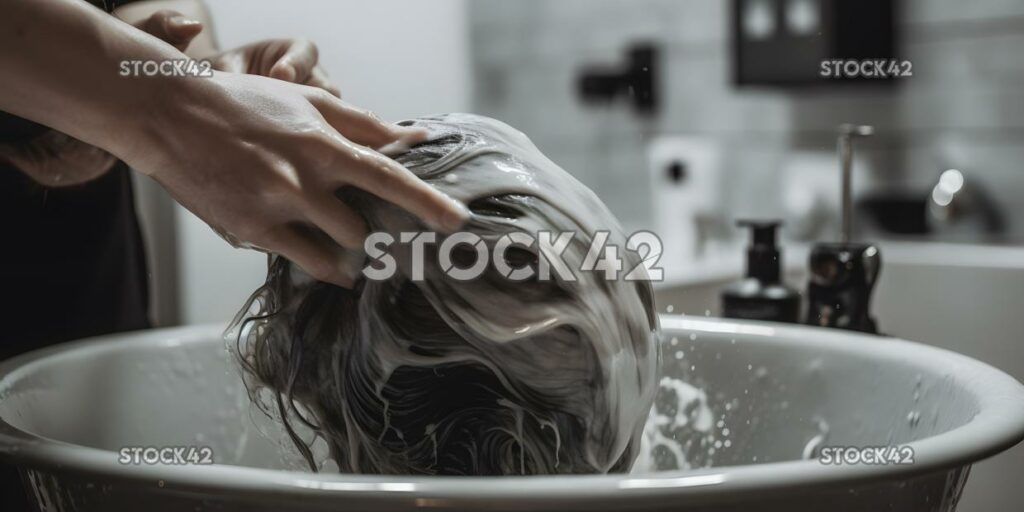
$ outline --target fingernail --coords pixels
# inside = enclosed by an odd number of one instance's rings
[[[429,136],[429,132],[427,129],[420,127],[400,127],[405,133],[400,136],[400,140],[408,144],[416,144],[425,141]]]
[[[288,64],[279,62],[279,63],[275,65],[272,71],[272,75],[276,78],[286,81],[294,81],[296,74],[295,68]]]
[[[169,23],[175,26],[180,27],[188,27],[202,24],[199,21],[192,19],[187,18],[182,15],[175,15],[169,19]]]
[[[441,222],[441,228],[448,232],[454,232],[464,227],[471,217],[471,213],[465,205],[460,201],[450,198],[449,199],[451,203],[449,210],[442,215]]]
[[[409,151],[411,147],[424,141],[430,136],[427,130],[419,128],[409,128],[397,126],[394,132],[398,139],[374,149],[378,152],[390,157],[394,157]]]

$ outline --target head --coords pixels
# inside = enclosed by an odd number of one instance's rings
[[[266,284],[257,291],[235,321],[234,346],[252,394],[267,388],[276,399],[264,406],[281,418],[290,433],[300,421],[326,441],[341,472],[384,474],[459,474],[474,475],[592,473],[628,470],[637,454],[639,439],[656,387],[658,325],[648,280],[606,279],[605,273],[580,271],[595,236],[606,231],[607,245],[619,247],[626,272],[642,265],[639,256],[627,250],[624,232],[598,197],[541,154],[523,134],[502,123],[478,116],[455,114],[407,121],[430,131],[429,140],[392,155],[424,181],[468,205],[473,215],[464,230],[478,236],[490,256],[504,235],[573,232],[560,256],[571,277],[552,269],[547,280],[540,269],[559,255],[541,243],[511,245],[504,253],[505,271],[490,263],[476,279],[460,280],[447,273],[437,250],[445,235],[424,247],[421,279],[415,279],[413,244],[393,244],[389,249],[397,271],[388,279],[363,279],[351,290],[312,280],[286,259],[271,257]],[[427,231],[417,219],[389,203],[357,190],[344,189],[338,196],[363,214],[372,232],[383,232],[400,241],[400,233]],[[453,247],[451,259],[459,269],[474,265],[478,252],[468,243]],[[307,446],[293,433],[293,439],[314,469],[314,460]],[[507,269],[534,269],[529,278],[511,278]]]

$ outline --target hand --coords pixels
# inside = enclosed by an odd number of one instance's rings
[[[135,27],[170,44],[183,53],[191,43],[193,39],[201,33],[203,26],[201,22],[186,17],[177,11],[169,10],[161,10],[134,24]]]
[[[318,50],[314,44],[304,39],[274,39],[254,43],[220,53],[210,57],[214,69],[227,72],[259,75],[295,83],[307,85],[323,89],[340,98],[340,92],[330,81],[326,73],[318,64]]]
[[[112,168],[118,159],[105,151],[55,130],[50,130],[28,142],[16,144],[0,144],[0,160],[6,161],[41,185],[55,187],[78,185],[100,177]],[[183,52],[192,40],[202,29],[202,24],[185,18],[180,13],[165,10],[155,13],[134,26],[173,45]]]
[[[351,287],[357,268],[345,259],[350,254],[359,258],[366,228],[361,217],[339,201],[333,192],[345,184],[356,185],[419,214],[440,229],[457,229],[468,215],[464,208],[422,183],[404,168],[364,146],[377,147],[399,140],[415,142],[423,133],[394,126],[309,88],[291,88],[281,97],[246,98],[231,107],[242,107],[242,117],[249,117],[259,137],[282,143],[277,149],[229,141],[238,148],[240,160],[256,159],[239,172],[208,170],[216,180],[212,188],[190,188],[209,179],[191,169],[180,175],[174,171],[153,174],[181,203],[202,218],[229,243],[282,254],[305,269],[313,278]],[[260,41],[209,57],[215,70],[228,72],[217,76],[233,86],[218,91],[237,98],[239,94],[261,96],[258,86],[246,85],[239,75],[258,75],[315,87],[336,96],[340,95],[318,63],[318,49],[309,41],[294,39]],[[181,18],[171,11],[152,16],[141,28],[185,51],[192,38],[202,30],[201,25]],[[252,107],[274,105],[296,116],[281,123],[259,118],[265,111],[253,111]],[[298,149],[310,146],[326,159],[310,166]],[[266,87],[266,94],[277,95],[270,80],[252,80]],[[296,141],[284,146],[284,132],[289,132]],[[213,148],[219,143],[215,138],[203,140]]]
[[[387,123],[344,102],[321,89],[258,76],[218,72],[211,78],[186,78],[172,81],[150,95],[158,101],[150,115],[141,117],[117,153],[134,168],[155,178],[182,204],[236,246],[248,246],[283,255],[319,280],[351,287],[356,271],[346,259],[346,250],[360,254],[367,227],[360,215],[338,199],[337,190],[352,185],[393,203],[422,218],[428,225],[443,231],[456,231],[469,216],[465,207],[427,185],[402,166],[372,149],[397,141],[414,143],[424,136],[424,132]]]

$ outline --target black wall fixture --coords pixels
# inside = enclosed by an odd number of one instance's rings
[[[627,98],[638,114],[649,115],[654,113],[658,105],[657,74],[658,49],[652,44],[636,44],[627,49],[626,62],[618,66],[587,66],[581,72],[578,82],[578,91],[584,102],[605,104],[610,103],[621,97]]]
[[[897,0],[732,0],[730,24],[734,81],[736,85],[791,86],[814,86],[857,83],[892,84],[895,77],[913,71],[897,57]],[[832,72],[831,76],[822,76],[823,62],[837,61],[884,61],[888,73],[871,76]]]

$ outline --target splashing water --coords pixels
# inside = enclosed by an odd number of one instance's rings
[[[633,468],[634,473],[672,470],[691,469],[694,462],[713,449],[715,441],[714,427],[715,421],[706,393],[681,380],[665,376],[661,378],[657,397],[645,427],[639,457]]]

